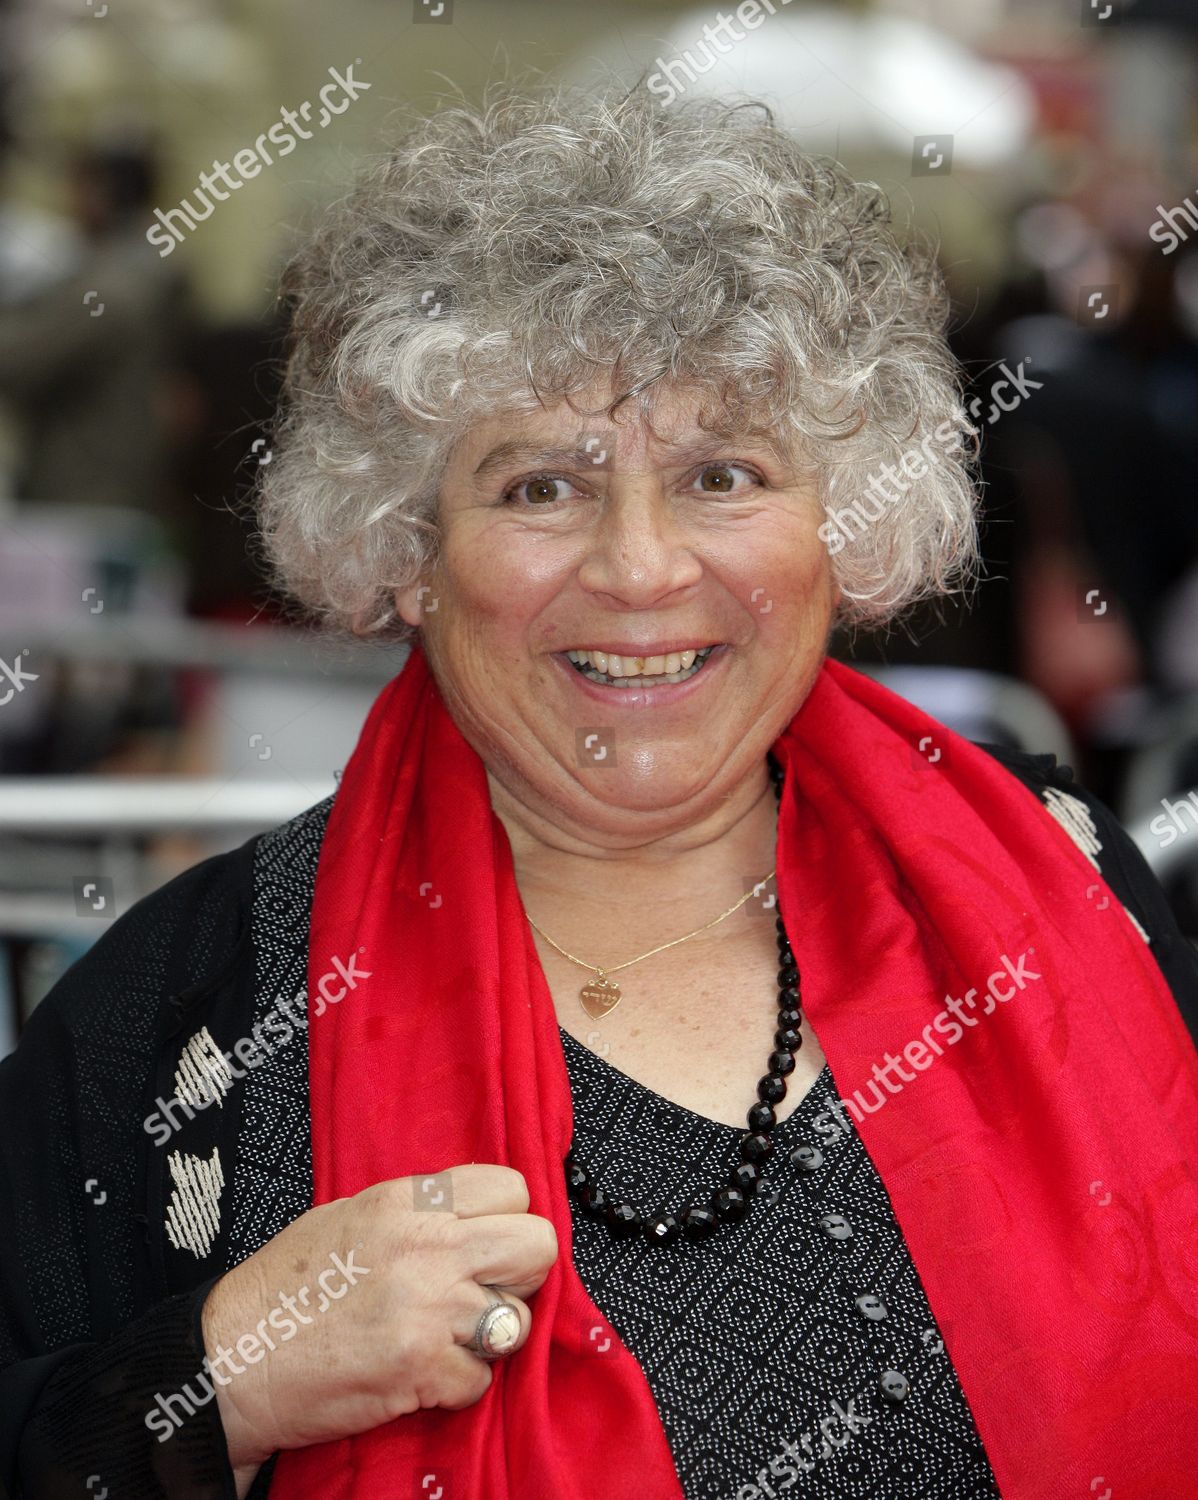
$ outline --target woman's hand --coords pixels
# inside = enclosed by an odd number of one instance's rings
[[[525,1299],[541,1286],[559,1251],[553,1223],[528,1211],[529,1197],[522,1173],[501,1165],[466,1164],[436,1175],[388,1180],[306,1212],[215,1284],[203,1305],[203,1332],[239,1494],[244,1494],[257,1468],[272,1452],[350,1436],[427,1406],[458,1409],[477,1402],[491,1384],[491,1366],[466,1348],[485,1309],[501,1291],[518,1309],[521,1329],[516,1358],[532,1324]]]

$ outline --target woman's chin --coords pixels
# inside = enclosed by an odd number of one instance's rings
[[[673,812],[685,810],[688,818],[695,816],[695,800],[709,784],[715,768],[706,771],[694,762],[693,752],[685,765],[675,756],[664,758],[655,750],[634,751],[626,748],[627,764],[621,765],[618,759],[608,769],[583,767],[571,770],[571,774],[586,804],[579,812],[598,826],[601,820],[625,813],[647,816],[645,832],[650,832],[650,818],[653,826],[668,826]]]

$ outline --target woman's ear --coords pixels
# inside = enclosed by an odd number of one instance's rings
[[[431,594],[431,589],[420,578],[410,585],[395,592],[394,596],[397,612],[406,624],[418,628],[423,622],[424,613],[430,606],[435,608]]]

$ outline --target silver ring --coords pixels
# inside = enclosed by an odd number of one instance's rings
[[[473,1337],[467,1347],[480,1358],[489,1362],[503,1358],[513,1352],[520,1337],[521,1325],[518,1310],[508,1301],[500,1300],[491,1303],[480,1318]]]

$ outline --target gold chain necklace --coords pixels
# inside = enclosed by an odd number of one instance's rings
[[[583,1009],[591,1019],[598,1020],[612,1011],[623,997],[620,987],[608,978],[610,974],[683,942],[711,928],[731,915],[764,886],[776,874],[776,867],[763,880],[758,882],[724,913],[690,933],[654,948],[636,958],[608,968],[590,965],[565,951],[528,916],[529,924],[562,956],[595,974],[597,978],[586,983],[579,992]]]

